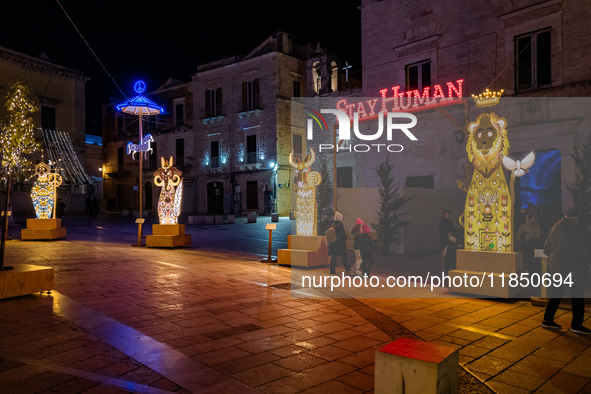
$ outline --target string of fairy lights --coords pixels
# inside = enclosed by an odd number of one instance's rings
[[[93,183],[94,180],[85,172],[74,150],[70,137],[68,133],[53,130],[41,129],[43,139],[49,159],[51,162],[56,164],[56,171],[60,173],[66,181],[78,184]]]

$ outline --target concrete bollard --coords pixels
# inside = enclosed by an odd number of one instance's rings
[[[212,216],[206,216],[205,219],[205,224],[208,225],[213,225],[214,223],[214,217]]]
[[[235,222],[235,215],[228,215],[227,218],[227,223],[230,224],[234,224]]]
[[[199,215],[196,220],[196,224],[201,225],[205,225],[206,221],[205,223],[206,218],[205,216]]]
[[[196,224],[196,216],[188,216],[188,223],[189,225],[193,225]]]
[[[289,212],[290,220],[296,220],[295,216],[295,212],[293,211],[291,211]]]
[[[122,212],[122,216],[125,217],[129,217],[130,215],[130,211],[128,210],[123,210]]]
[[[214,218],[214,224],[222,224],[222,216],[220,215],[215,215]]]
[[[257,217],[256,213],[251,213],[247,215],[247,223],[256,223],[257,221]]]
[[[458,374],[459,350],[444,346],[407,338],[401,338],[387,345],[376,351],[375,362],[375,394],[392,394],[396,393],[415,394],[445,394],[458,392]]]
[[[279,222],[279,217],[278,213],[272,213],[271,216],[271,221],[274,222]]]

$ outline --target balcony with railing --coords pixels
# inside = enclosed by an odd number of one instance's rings
[[[244,157],[242,162],[238,161],[236,167],[239,171],[243,171],[260,169],[263,165],[263,163],[259,156],[257,152],[246,152],[246,160],[244,163]]]

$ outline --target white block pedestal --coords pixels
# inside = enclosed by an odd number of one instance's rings
[[[288,249],[278,249],[278,264],[310,268],[316,266],[324,266],[328,265],[328,248],[325,236],[306,236],[288,235]]]
[[[450,288],[450,292],[454,293],[469,294],[507,299],[522,293],[526,290],[519,286],[515,287],[508,286],[511,272],[519,274],[523,272],[522,261],[522,252],[499,253],[484,251],[479,251],[457,250],[457,258],[456,269],[449,272],[449,276],[453,283],[453,278],[457,276],[463,277],[465,273],[469,277],[476,276],[480,279],[485,274],[487,279],[483,281],[482,287],[467,286]],[[493,272],[493,279],[492,286],[489,276]],[[503,278],[498,275],[503,273],[504,281],[503,286]],[[465,284],[466,280],[461,282]],[[460,283],[459,279],[456,283]]]
[[[375,383],[374,390],[375,394],[445,394],[458,392],[458,374],[459,350],[454,350],[453,348],[407,338],[401,338],[376,351],[375,362]]]

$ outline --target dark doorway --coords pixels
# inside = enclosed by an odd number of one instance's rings
[[[152,210],[153,208],[153,201],[152,186],[151,182],[146,182],[145,187],[145,209],[148,210]]]
[[[352,168],[350,167],[338,167],[337,170],[337,177],[338,187],[348,188],[352,188],[353,187],[353,183]]]
[[[258,209],[258,181],[247,181],[247,209]]]
[[[123,209],[125,206],[125,185],[117,185],[117,209]]]
[[[428,175],[426,176],[420,176],[406,177],[406,188],[419,188],[434,189],[434,175]]]
[[[207,184],[207,206],[208,214],[223,214],[223,182],[212,182]]]

